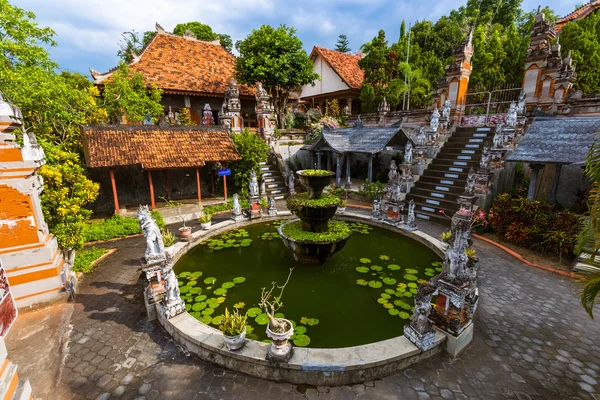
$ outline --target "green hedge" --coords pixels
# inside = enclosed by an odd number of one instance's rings
[[[138,219],[131,217],[123,217],[119,215],[115,215],[103,221],[88,223],[84,232],[85,242],[92,242],[124,237],[136,234],[141,233]],[[155,210],[150,213],[160,228],[164,227],[165,223],[161,215],[158,211]]]
[[[210,205],[203,208],[203,212],[206,214],[213,214],[221,212],[233,210],[233,201],[234,200],[230,199],[225,203],[213,205]],[[240,204],[242,208],[248,208],[250,203],[245,199],[241,199]]]
[[[307,193],[303,193],[288,197],[286,201],[287,208],[292,212],[296,212],[306,207],[313,208],[327,208],[341,205],[341,198],[331,194],[324,194],[318,199],[309,199]]]
[[[76,252],[74,263],[72,270],[78,272],[88,273],[92,271],[93,267],[92,263],[109,251],[108,249],[98,248],[93,247],[89,249]]]
[[[301,243],[312,243],[323,244],[336,242],[349,237],[352,232],[351,228],[345,223],[340,221],[329,221],[328,226],[328,232],[316,233],[301,230],[301,221],[296,221],[291,223],[290,223],[283,226],[282,231],[285,235]]]

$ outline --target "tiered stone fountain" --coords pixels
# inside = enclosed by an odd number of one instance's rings
[[[327,262],[333,254],[341,250],[352,233],[351,229],[342,221],[330,221],[341,202],[341,198],[331,195],[323,195],[323,189],[330,184],[334,173],[329,171],[321,170],[303,170],[297,172],[301,183],[309,192],[290,196],[287,200],[287,208],[301,220],[294,220],[280,225],[279,232],[285,245],[293,251],[295,260],[303,264],[322,264]]]

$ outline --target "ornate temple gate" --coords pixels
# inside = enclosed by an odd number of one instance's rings
[[[504,87],[498,88],[491,90],[480,90],[476,87],[475,91],[467,93],[460,107],[459,114],[459,126],[466,127],[489,126],[494,126],[501,122],[504,124],[507,110],[512,102],[518,102],[519,96],[522,90],[521,85],[518,84],[514,85],[504,85]]]

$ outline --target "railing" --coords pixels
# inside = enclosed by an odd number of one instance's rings
[[[522,89],[521,86],[514,85],[510,85],[511,87],[492,90],[467,93],[460,108],[459,126],[494,126],[501,122],[505,123],[506,114],[512,102],[517,102]]]

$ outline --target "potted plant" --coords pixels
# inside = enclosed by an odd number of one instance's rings
[[[294,331],[291,321],[283,318],[276,318],[275,315],[279,309],[283,306],[282,298],[283,292],[291,277],[293,268],[291,268],[286,281],[282,286],[278,286],[276,282],[273,282],[271,289],[267,291],[266,288],[262,288],[261,299],[258,305],[262,308],[269,319],[266,330],[267,335],[272,341],[268,349],[267,356],[268,359],[274,359],[280,361],[288,361],[292,354],[292,345],[288,342]],[[276,289],[280,290],[279,295],[272,294]]]
[[[223,334],[225,344],[229,350],[237,350],[242,348],[245,344],[247,316],[241,316],[237,309],[231,314],[226,307],[222,323],[219,328]]]
[[[340,204],[337,209],[337,212],[341,214],[343,214],[345,212],[346,206],[346,200],[342,198]]]
[[[191,234],[192,228],[186,225],[186,215],[181,212],[183,204],[179,202],[175,202],[167,199],[163,197],[162,199],[165,201],[169,208],[171,208],[175,210],[179,219],[181,219],[183,226],[179,228],[180,236],[181,239],[185,239],[189,238]]]
[[[199,219],[199,221],[203,230],[209,230],[211,226],[212,214],[208,214],[203,212],[200,216]]]

